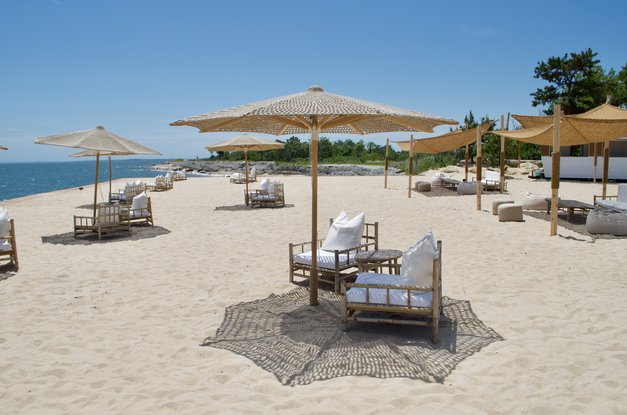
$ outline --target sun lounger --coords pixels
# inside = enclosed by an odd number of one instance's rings
[[[19,266],[17,250],[15,228],[14,219],[8,219],[8,212],[6,218],[0,218],[0,259],[5,259],[7,258],[17,271]]]
[[[357,243],[350,247],[342,249],[334,249],[326,250],[322,249],[324,245],[325,240],[321,239],[317,240],[317,268],[319,276],[319,281],[326,283],[333,284],[335,291],[339,293],[340,289],[340,282],[349,277],[356,275],[358,271],[358,264],[355,259],[355,255],[359,252],[365,250],[374,250],[378,249],[378,222],[372,223],[364,223],[361,237]],[[312,243],[310,241],[299,243],[289,243],[289,281],[294,283],[294,278],[302,278],[309,279],[310,275],[312,258]],[[333,218],[329,221],[333,225]]]
[[[174,181],[178,181],[187,180],[187,175],[185,170],[180,170],[178,171],[174,171],[172,176],[172,180]]]
[[[247,195],[246,199],[246,203],[252,207],[285,207],[285,202],[284,185],[279,182],[269,182],[265,188],[254,190]]]
[[[618,184],[618,195],[608,196],[604,199],[598,195],[594,195],[594,204],[604,208],[610,209],[614,209],[623,211],[627,211],[627,184]]]
[[[121,222],[124,223],[129,222],[130,224],[141,223],[149,224],[154,227],[154,223],[150,197],[147,197],[146,193],[144,192],[134,198],[130,207],[123,207],[120,212],[121,218]]]
[[[121,216],[122,206],[116,205],[111,205],[109,206],[98,206],[96,217],[74,216],[74,235],[75,239],[79,235],[92,233],[96,232],[98,235],[98,239],[101,240],[102,234],[105,233],[130,232],[130,221],[124,221],[123,223]]]
[[[109,202],[112,203],[118,202],[119,203],[130,204],[135,196],[146,190],[146,183],[139,181],[131,183],[127,183],[124,189],[121,189],[117,192],[113,192],[109,194]]]
[[[431,266],[430,282],[426,283],[423,275],[422,283],[414,283],[415,279],[409,279],[403,275],[371,273],[360,273],[354,283],[342,281],[342,321],[348,327],[349,322],[385,323],[431,327],[431,339],[433,343],[439,343],[439,323],[441,312],[442,295],[441,266],[441,241],[438,241],[431,262],[424,263],[423,266]]]

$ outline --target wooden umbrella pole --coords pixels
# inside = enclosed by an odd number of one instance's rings
[[[593,183],[596,184],[597,180],[597,164],[598,166],[597,157],[597,143],[593,143],[593,169]]]
[[[245,163],[245,185],[246,199],[247,201],[248,193],[248,178],[249,180],[248,171],[248,166],[247,149],[244,149]]]
[[[557,233],[558,211],[559,186],[560,178],[560,128],[561,104],[554,104],[554,115],[553,138],[552,166],[551,181],[552,192],[551,197],[551,217],[550,236],[555,236]]]
[[[313,116],[311,129],[312,133],[311,138],[311,169],[312,191],[312,210],[311,247],[312,251],[310,275],[309,282],[310,306],[316,306],[319,304],[318,299],[318,282],[317,259],[318,245],[317,238],[317,204],[318,182],[318,120],[317,116]]]
[[[99,158],[100,154],[99,151],[96,155],[96,164],[95,183],[94,198],[93,211],[93,215],[94,219],[96,217],[97,201],[98,184],[99,178]]]
[[[466,182],[468,180],[469,156],[469,145],[466,145],[465,148],[465,178]]]
[[[468,181],[468,177],[469,159],[469,146],[467,143],[465,146],[465,181]],[[468,123],[466,123],[466,130],[468,130]]]
[[[604,144],[603,166],[602,189],[602,198],[606,200],[607,194],[607,186],[609,175],[609,164],[610,154],[609,141],[606,141]]]
[[[384,165],[384,189],[387,189],[387,179],[389,163],[389,139],[390,138],[386,139],[385,162]]]
[[[408,159],[408,181],[409,179],[408,186],[408,198],[411,198],[411,194],[412,170],[412,155],[413,139],[413,135],[414,134],[410,135],[410,143]]]
[[[109,195],[111,194],[112,190],[112,164],[111,155],[108,156],[109,166]]]
[[[477,210],[481,210],[481,192],[482,188],[481,184],[482,176],[482,157],[481,136],[481,132],[479,127],[477,127],[476,134],[477,139],[476,140],[477,151],[476,162],[476,192],[477,196],[476,207]]]
[[[501,136],[500,139],[500,174],[499,193],[503,193],[504,189],[505,173],[505,137]],[[501,129],[503,130],[507,129],[504,126],[504,115],[501,115]]]

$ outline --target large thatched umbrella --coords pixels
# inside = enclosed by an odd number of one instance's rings
[[[97,192],[99,176],[99,164],[100,152],[107,152],[121,154],[131,154],[160,155],[161,153],[110,132],[100,125],[95,128],[90,130],[85,130],[44,137],[36,139],[34,143],[41,144],[46,144],[74,148],[79,148],[98,151],[96,154],[96,167],[94,199],[94,217],[96,213],[97,197]]]
[[[522,123],[531,127],[512,131],[493,131],[494,134],[517,140],[540,145],[553,146],[551,182],[552,190],[551,212],[552,210],[550,235],[554,236],[557,232],[557,202],[559,190],[560,162],[560,146],[587,144],[612,141],[627,136],[627,110],[622,109],[606,103],[585,113],[576,115],[561,115],[560,104],[555,104],[554,117],[547,117],[513,116]],[[604,161],[604,196],[607,177],[607,171],[609,159],[609,145],[606,145]],[[546,124],[551,119],[552,123]]]
[[[432,132],[434,127],[444,124],[457,125],[455,121],[395,107],[327,93],[320,86],[313,86],[304,92],[230,108],[176,121],[170,124],[174,126],[188,125],[196,127],[202,132],[236,131],[243,132],[256,132],[277,135],[311,133],[312,215],[312,258],[310,284],[310,305],[317,305],[317,228],[317,188],[318,138],[320,132],[348,134],[365,134],[383,132],[413,131]]]
[[[209,151],[243,151],[245,160],[245,177],[246,195],[248,195],[248,157],[247,155],[248,151],[264,151],[282,148],[284,147],[284,143],[275,142],[261,138],[245,134],[210,146],[204,147]]]

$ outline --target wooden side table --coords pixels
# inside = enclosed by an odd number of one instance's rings
[[[387,265],[390,274],[394,274],[394,270],[398,268],[398,259],[402,257],[403,252],[399,250],[389,249],[378,249],[380,250],[364,251],[358,252],[355,256],[355,260],[358,265],[359,272],[366,272],[372,269],[378,269],[382,270]]]

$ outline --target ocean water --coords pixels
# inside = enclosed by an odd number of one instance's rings
[[[0,163],[0,201],[40,193],[93,184],[95,180],[95,158],[82,160],[61,162]],[[162,163],[167,160],[151,159],[131,159],[113,158],[112,163],[112,179],[143,177],[155,177],[164,172],[152,169],[151,165]],[[100,163],[100,182],[107,182],[109,178],[109,166],[108,159],[104,158]]]

